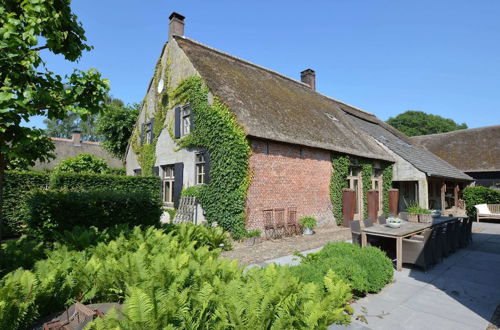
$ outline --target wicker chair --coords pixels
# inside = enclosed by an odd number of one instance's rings
[[[383,216],[379,216],[378,219],[378,223],[382,225],[386,224],[386,217],[382,215]]]
[[[432,246],[432,261],[435,265],[436,264],[440,263],[443,259],[444,255],[443,252],[445,243],[445,238],[443,235],[442,225],[439,225],[432,228],[431,236],[430,238]]]
[[[372,227],[373,225],[373,221],[371,219],[367,218],[368,219],[364,219],[363,222],[365,227]]]
[[[426,271],[432,264],[433,259],[432,254],[432,242],[430,239],[432,230],[427,228],[422,234],[422,239],[403,239],[403,263],[412,264],[418,266],[422,268]]]
[[[351,221],[350,225],[352,238],[352,243],[357,245],[359,246],[363,245],[361,243],[361,228],[360,221],[356,220],[357,221]]]
[[[454,253],[457,249],[456,238],[458,230],[457,229],[457,221],[447,222],[447,233],[446,240],[448,244],[448,249],[450,253]]]

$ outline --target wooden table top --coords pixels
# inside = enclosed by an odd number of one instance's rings
[[[438,218],[433,218],[433,223],[419,223],[403,221],[401,227],[397,228],[392,228],[385,225],[375,225],[368,227],[363,228],[363,231],[367,234],[382,236],[403,237],[411,235],[422,231],[435,225],[441,224],[450,221],[459,219],[456,217],[440,217]]]

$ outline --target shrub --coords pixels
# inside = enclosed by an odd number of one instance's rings
[[[306,228],[313,229],[316,227],[317,223],[316,219],[313,217],[304,217],[299,220],[300,224],[301,222],[302,227]]]
[[[36,263],[33,271],[19,270],[10,273],[0,280],[0,329],[18,329],[27,327],[37,318],[62,309],[77,300],[87,303],[116,301],[125,303],[123,314],[110,314],[90,325],[90,329],[128,328],[145,329],[172,328],[262,328],[325,329],[331,323],[347,324],[350,318],[346,313],[349,309],[348,302],[351,297],[349,286],[332,272],[327,273],[320,285],[313,283],[304,283],[293,275],[290,268],[273,266],[246,271],[236,263],[218,257],[220,250],[210,250],[206,247],[196,248],[194,243],[186,236],[167,234],[162,230],[151,228],[144,230],[137,227],[128,236],[122,235],[106,244],[100,243],[94,248],[83,251],[71,251],[65,246],[59,247],[49,253],[47,259]]]
[[[22,234],[23,214],[21,209],[19,206],[24,195],[30,190],[43,188],[48,186],[49,182],[49,174],[40,172],[6,172],[4,190],[2,210],[3,208],[3,217],[2,238],[19,236]]]
[[[88,153],[81,153],[74,157],[67,158],[58,163],[54,170],[54,171],[59,172],[86,173],[101,174],[107,174],[110,169],[105,160]]]
[[[47,239],[54,239],[54,232],[69,230],[76,226],[104,228],[119,224],[142,225],[158,225],[161,213],[161,204],[159,199],[155,199],[141,192],[91,191],[76,192],[70,191],[36,190],[29,193],[24,204],[26,222],[29,231],[41,235]]]
[[[359,295],[378,292],[388,283],[392,280],[393,272],[393,268],[391,260],[380,250],[374,247],[367,247],[361,248],[353,244],[342,242],[327,244],[320,252],[302,257],[302,261],[300,265],[292,268],[292,272],[301,279],[307,282],[311,282],[320,283],[323,277],[329,270],[333,270],[340,278],[350,284],[354,294]]]
[[[468,187],[464,189],[463,194],[463,198],[465,202],[466,209],[467,215],[473,219],[477,218],[476,217],[477,211],[474,205],[483,204],[500,204],[500,190],[497,190],[480,186],[475,187]]]
[[[159,198],[161,187],[159,177],[141,177],[106,175],[86,174],[53,172],[52,174],[39,172],[23,172],[7,171],[5,178],[4,196],[3,205],[4,225],[2,233],[2,237],[19,237],[23,232],[24,214],[23,210],[19,206],[29,191],[36,189],[45,189],[49,187],[56,190],[83,191],[108,190],[129,192],[138,191],[148,195],[152,198]]]
[[[201,186],[190,186],[182,189],[181,194],[181,196],[195,197],[198,199],[199,197]]]

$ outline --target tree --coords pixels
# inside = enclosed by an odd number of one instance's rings
[[[45,135],[51,137],[67,138],[71,138],[73,131],[77,129],[81,132],[81,136],[83,140],[88,141],[100,141],[101,138],[96,129],[97,114],[89,115],[86,120],[83,120],[78,114],[74,113],[68,113],[67,117],[60,119],[45,119],[43,124],[46,124]]]
[[[104,110],[99,116],[97,122],[97,131],[103,138],[102,146],[113,155],[119,158],[124,158],[128,143],[132,134],[135,123],[139,114],[140,104],[126,105],[120,100],[111,98],[106,102],[107,104]]]
[[[67,60],[73,62],[79,59],[84,51],[88,51],[92,49],[86,42],[85,31],[70,8],[70,0],[1,0],[0,5],[0,77],[0,206],[3,200],[3,189],[5,170],[9,161],[21,159],[25,164],[33,165],[36,160],[44,161],[50,158],[50,150],[53,146],[48,138],[43,135],[43,130],[21,126],[23,121],[29,121],[31,116],[40,115],[53,119],[64,119],[69,111],[76,113],[86,120],[88,115],[98,112],[108,89],[108,83],[94,68],[85,72],[76,70],[71,74],[63,77],[49,70],[39,54],[43,50],[62,55]],[[1,239],[2,216],[0,207],[0,239]],[[33,146],[45,146],[38,148]]]
[[[81,153],[75,157],[68,158],[60,162],[54,169],[54,171],[59,172],[85,173],[102,174],[106,174],[110,172],[110,168],[104,159],[95,156],[91,154],[85,153]]]
[[[387,121],[387,123],[409,136],[414,136],[431,134],[442,133],[467,128],[467,123],[458,124],[454,121],[437,115],[428,114],[421,111],[407,111],[395,117],[390,117]]]

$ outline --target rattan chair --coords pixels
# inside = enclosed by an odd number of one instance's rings
[[[386,217],[382,215],[383,216],[379,216],[378,219],[378,223],[382,225],[386,224]]]
[[[354,221],[351,221],[350,225],[352,238],[352,243],[357,245],[359,246],[363,245],[361,243],[361,228],[360,221],[358,220]]]
[[[422,239],[403,239],[403,252],[403,263],[412,264],[420,267],[426,270],[431,267],[433,259],[432,254],[432,241],[430,240],[432,229],[426,229],[422,234]]]
[[[445,238],[443,235],[442,225],[439,225],[432,228],[431,237],[430,237],[432,249],[432,261],[435,265],[436,264],[440,263],[443,259],[444,255],[443,256],[444,245],[446,245]]]
[[[456,242],[457,229],[457,225],[456,221],[452,221],[447,223],[447,233],[446,240],[448,244],[448,249],[450,253],[454,253],[457,249]]]
[[[368,219],[364,219],[363,222],[365,227],[372,227],[373,225],[373,221],[371,219],[367,218]]]

